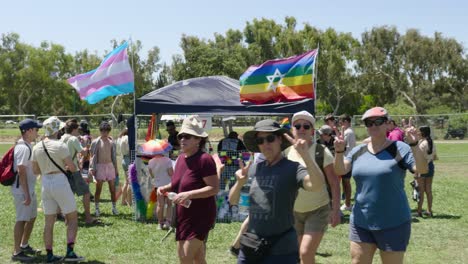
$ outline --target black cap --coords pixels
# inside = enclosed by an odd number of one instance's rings
[[[23,120],[19,123],[19,127],[21,131],[27,131],[28,129],[37,128],[42,128],[43,125],[39,122],[36,120],[30,119],[28,118]]]

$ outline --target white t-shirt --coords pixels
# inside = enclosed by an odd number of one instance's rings
[[[129,150],[128,135],[125,135],[117,139],[117,150],[119,154],[120,152],[123,156],[125,155],[129,155]]]
[[[65,171],[65,164],[64,160],[67,156],[71,158],[68,148],[66,144],[57,140],[45,140],[44,143],[47,149],[49,154],[54,161]],[[32,156],[32,160],[37,162],[42,174],[47,174],[51,172],[56,172],[60,171],[50,160],[46,154],[43,148],[42,142],[39,142],[34,146]]]
[[[82,145],[77,137],[70,134],[66,134],[61,137],[60,141],[66,143],[68,147],[72,160],[77,168],[79,168],[79,162],[78,155],[83,149]]]
[[[170,183],[171,182],[171,178],[168,173],[168,169],[172,168],[172,160],[167,157],[154,157],[149,161],[148,165],[148,169],[151,169],[152,174],[153,178],[152,183],[154,187],[158,187],[166,185]]]
[[[33,172],[31,159],[32,157],[32,146],[21,138],[18,143],[15,147],[14,152],[14,171],[18,171],[18,165],[26,166],[26,171],[28,187],[30,195],[33,195],[35,192],[36,177]],[[12,194],[24,194],[22,187],[16,188],[18,179],[19,181],[19,175],[14,183],[11,187]]]
[[[301,187],[298,191],[298,195],[295,202],[294,207],[294,211],[299,212],[307,212],[312,211],[321,207],[329,203],[330,200],[326,184],[324,184],[322,190],[318,192],[314,192],[306,191]],[[300,155],[293,146],[286,150],[287,159],[298,162],[305,167],[305,163]],[[324,151],[323,166],[324,168],[329,165],[332,164],[334,159],[332,154],[328,148],[324,147]],[[309,154],[315,161],[316,153],[316,148],[317,144],[313,144],[309,149]]]
[[[346,144],[346,149],[344,155],[345,157],[356,145],[356,139],[355,134],[352,128],[350,127],[348,127],[344,132],[344,140]]]

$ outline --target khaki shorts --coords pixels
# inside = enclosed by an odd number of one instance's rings
[[[329,203],[315,210],[308,212],[300,213],[302,212],[294,212],[295,222],[295,228],[298,235],[303,235],[304,233],[319,232],[325,232],[327,229],[329,221],[329,217],[331,209]]]
[[[14,194],[14,201],[16,212],[16,222],[23,221],[27,222],[36,217],[37,217],[37,199],[35,194],[31,194],[31,202],[29,206],[24,205],[23,203],[25,199],[24,198],[24,194]]]
[[[66,215],[77,210],[75,198],[74,196],[67,178],[62,172],[57,174],[48,174],[42,175],[41,179],[42,183],[42,201],[44,213],[46,215],[52,215],[57,213],[58,208],[60,208],[62,213]]]

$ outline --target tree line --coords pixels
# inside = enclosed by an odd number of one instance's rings
[[[321,30],[307,23],[299,28],[295,17],[286,17],[282,24],[270,19],[256,19],[247,22],[243,30],[229,29],[224,34],[214,33],[213,39],[203,39],[196,36],[182,35],[180,42],[182,54],[173,55],[171,63],[161,63],[159,47],[154,46],[142,57],[143,44],[138,40],[132,43],[129,53],[135,76],[136,98],[178,80],[209,75],[224,75],[237,79],[250,65],[259,64],[267,60],[296,55],[320,47],[317,72],[317,114],[334,113],[362,114],[367,108],[377,105],[385,106],[393,110],[395,114],[414,114],[464,112],[468,109],[468,57],[462,44],[455,39],[445,37],[437,31],[433,36],[425,36],[415,29],[409,29],[403,35],[393,26],[378,26],[362,33],[359,40],[348,33],[338,32],[331,28]],[[0,47],[0,114],[12,114],[63,115],[108,113],[115,98],[108,98],[93,106],[80,100],[76,92],[65,80],[70,77],[97,68],[104,56],[84,50],[69,54],[62,45],[44,41],[37,47],[22,42],[18,33],[2,33]],[[123,96],[114,109],[118,112],[129,113],[133,111],[133,96]],[[108,53],[124,40],[111,40]]]

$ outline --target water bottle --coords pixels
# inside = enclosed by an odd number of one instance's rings
[[[238,219],[239,221],[243,221],[247,218],[249,214],[249,210],[250,204],[249,195],[250,185],[247,184],[242,187],[240,195],[238,210]]]
[[[173,192],[169,192],[165,195],[171,200],[173,200],[177,194],[178,193]],[[186,208],[189,208],[191,204],[192,201],[191,200],[187,200],[182,204],[180,204]]]

